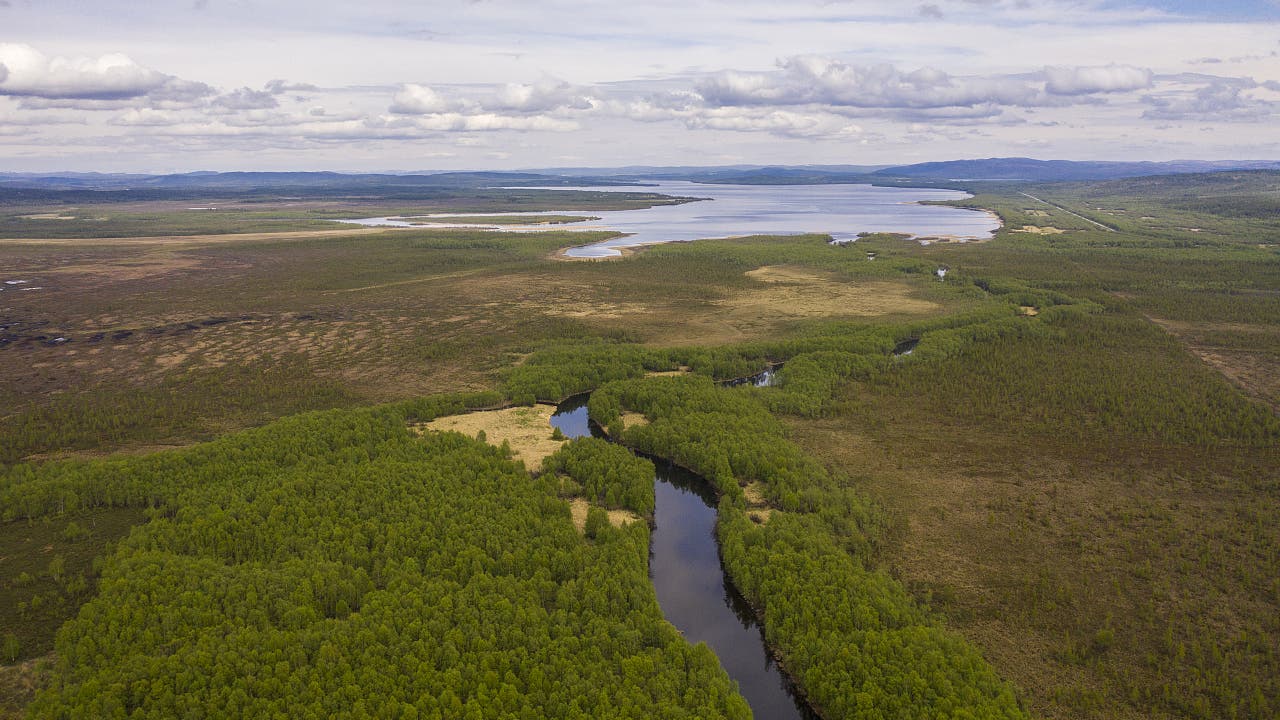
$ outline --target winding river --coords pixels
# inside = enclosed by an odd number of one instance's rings
[[[642,186],[580,187],[573,190],[612,192],[655,192],[674,196],[702,198],[702,201],[623,211],[565,210],[500,214],[525,216],[580,215],[598,219],[571,225],[490,225],[458,224],[468,217],[464,214],[442,214],[429,216],[369,218],[341,221],[363,225],[430,228],[465,227],[514,232],[587,230],[620,232],[624,236],[568,249],[564,254],[576,258],[601,258],[621,255],[621,248],[662,243],[753,235],[829,234],[835,242],[850,242],[863,233],[900,233],[923,239],[938,238],[961,240],[989,239],[1000,224],[998,217],[986,212],[920,203],[968,198],[967,193],[938,189],[883,187],[853,184],[806,185],[725,185],[663,180]],[[566,190],[561,188],[512,188],[526,190],[545,189]]]
[[[774,662],[765,645],[763,631],[749,605],[732,586],[721,563],[715,529],[717,516],[715,492],[703,478],[655,459],[655,518],[650,547],[650,576],[665,618],[691,643],[705,642],[714,652],[751,707],[755,717],[764,720],[818,720]],[[587,395],[572,398],[561,404],[550,422],[568,437],[602,436],[588,419]]]

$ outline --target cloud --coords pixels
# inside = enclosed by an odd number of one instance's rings
[[[111,120],[111,124],[120,126],[133,127],[166,127],[178,124],[184,120],[170,112],[157,110],[150,108],[133,108]]]
[[[1046,67],[1044,71],[1046,82],[1046,91],[1053,94],[1073,96],[1100,93],[1122,92],[1151,88],[1153,83],[1153,72],[1148,69],[1124,65],[1110,65],[1087,67]]]
[[[1144,97],[1144,102],[1151,106],[1142,116],[1146,119],[1173,120],[1195,120],[1221,122],[1242,122],[1257,121],[1273,117],[1280,108],[1280,104],[1255,98],[1245,94],[1248,90],[1258,86],[1255,82],[1229,78],[1216,78],[1209,83],[1189,92],[1172,92]]]
[[[282,79],[273,79],[264,85],[264,90],[272,94],[281,94],[289,92],[313,92],[320,91],[318,87],[314,85],[305,83],[289,83]]]
[[[189,100],[210,94],[212,90],[206,85],[183,80],[141,66],[124,54],[109,54],[94,58],[80,58],[48,57],[31,46],[23,44],[0,44],[0,95],[56,101],[80,100],[109,102],[135,99],[144,97],[172,101]]]
[[[414,122],[418,128],[431,131],[493,131],[504,130],[527,131],[548,131],[563,132],[579,129],[578,123],[540,115],[524,116],[511,116],[492,113],[465,114],[457,113],[443,113],[426,116]]]
[[[235,111],[269,109],[277,108],[279,104],[274,94],[268,90],[258,91],[245,87],[217,97],[212,101],[212,105],[217,108],[228,111]]]
[[[836,139],[860,136],[863,132],[862,128],[845,118],[826,113],[808,113],[783,110],[772,110],[725,108],[718,108],[689,114],[684,120],[690,129],[708,129],[741,132],[767,132],[780,137]]]
[[[480,102],[485,109],[521,112],[547,112],[564,109],[577,110],[588,110],[593,108],[594,104],[593,98],[587,90],[562,81],[550,80],[535,84],[506,84],[497,92],[496,97]]]
[[[815,56],[797,56],[782,61],[778,72],[749,72],[723,71],[697,84],[698,92],[711,104],[717,106],[762,105],[796,105],[813,104],[854,108],[937,108],[971,106],[993,103],[1003,105],[1034,104],[1041,95],[1039,89],[1025,79],[1010,76],[968,77],[953,76],[941,70],[926,67],[906,73],[889,64],[858,66]]]
[[[535,85],[507,84],[478,100],[446,96],[432,88],[417,84],[405,84],[394,97],[388,112],[400,116],[415,116],[414,126],[425,131],[571,131],[580,127],[575,121],[552,117],[548,113],[559,110],[592,109],[592,101],[575,88],[565,83],[554,82]]]
[[[457,103],[447,99],[429,87],[411,83],[403,85],[401,90],[394,96],[390,112],[398,114],[416,115],[421,114],[432,114],[450,112],[458,107]]]
[[[639,122],[679,121],[692,130],[708,129],[748,133],[763,132],[781,137],[814,139],[819,138],[836,139],[863,135],[863,129],[848,118],[822,109],[794,109],[763,107],[708,107],[697,95],[689,93],[667,93],[629,102],[612,101],[601,105],[600,110],[608,114]]]

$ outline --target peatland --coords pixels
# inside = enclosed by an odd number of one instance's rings
[[[924,245],[886,234],[835,247],[822,236],[760,237],[652,247],[619,261],[559,262],[555,251],[588,239],[565,230],[513,235],[470,230],[345,230],[328,224],[352,199],[253,196],[256,215],[176,208],[223,206],[224,197],[143,198],[85,194],[5,199],[0,239],[0,462],[0,608],[6,709],[36,716],[165,717],[213,712],[365,717],[747,717],[750,712],[708,649],[687,644],[664,622],[646,577],[647,523],[609,521],[608,510],[643,518],[653,509],[645,462],[616,446],[575,440],[535,467],[498,439],[416,429],[439,417],[592,394],[591,415],[625,444],[699,471],[721,494],[719,536],[729,576],[762,616],[767,640],[822,717],[1269,718],[1280,712],[1280,279],[1280,173],[1232,172],[1082,183],[986,185],[965,204],[997,211],[1006,226],[990,243]],[[366,216],[434,211],[557,210],[561,198],[466,189],[437,200],[358,201]],[[784,363],[772,387],[720,387],[716,382]]]

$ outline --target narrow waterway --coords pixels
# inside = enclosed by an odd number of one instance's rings
[[[818,720],[768,654],[761,628],[749,606],[729,582],[721,562],[715,531],[717,511],[715,494],[707,482],[694,474],[655,460],[655,524],[650,543],[650,574],[663,615],[692,643],[704,642],[714,651],[759,720],[791,719]],[[589,423],[586,395],[563,402],[550,422],[569,437],[601,434]]]

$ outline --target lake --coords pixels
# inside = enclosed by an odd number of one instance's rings
[[[626,233],[623,237],[567,249],[566,255],[577,258],[601,258],[621,255],[620,248],[671,242],[753,235],[829,234],[837,242],[855,241],[860,233],[899,232],[913,237],[970,240],[988,239],[1001,226],[997,217],[990,213],[959,208],[918,204],[923,201],[940,201],[970,198],[966,193],[948,190],[840,184],[824,185],[719,185],[667,180],[640,187],[585,187],[572,189],[609,192],[641,191],[705,199],[697,202],[625,211],[558,210],[535,213],[501,213],[505,215],[585,215],[600,219],[569,225],[464,225],[504,231],[527,232],[554,230],[602,230]],[[370,218],[342,221],[359,224],[432,228],[463,226],[445,221],[466,218],[460,214],[440,214],[419,222],[414,218]]]

